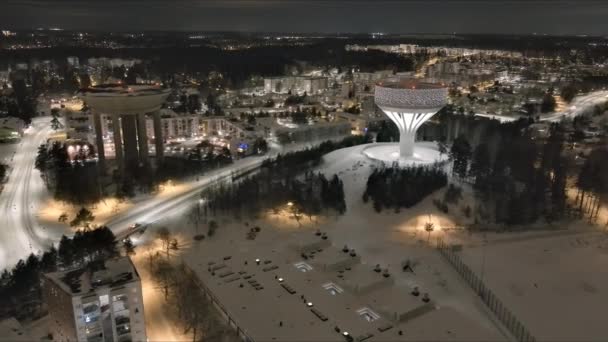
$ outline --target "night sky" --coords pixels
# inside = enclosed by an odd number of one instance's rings
[[[0,0],[0,29],[26,29],[40,27],[60,27],[66,29],[80,29],[110,31],[143,30],[230,31],[296,32],[367,32],[408,33],[497,33],[582,34],[603,35],[608,34],[608,0],[450,0],[204,0]]]

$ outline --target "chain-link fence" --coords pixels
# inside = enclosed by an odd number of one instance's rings
[[[437,246],[438,251],[442,254],[454,268],[466,281],[487,306],[519,342],[535,342],[536,340],[529,331],[515,316],[494,294],[466,264],[462,260],[459,255],[455,252],[451,246],[439,240]]]

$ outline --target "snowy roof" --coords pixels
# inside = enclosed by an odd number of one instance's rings
[[[201,250],[192,250],[183,256],[184,262],[197,276],[218,304],[247,336],[256,341],[345,341],[344,330],[357,341],[394,341],[435,340],[448,334],[442,327],[449,327],[449,339],[472,340],[502,340],[493,330],[485,328],[456,312],[437,307],[432,303],[424,303],[421,299],[410,294],[411,290],[406,286],[395,285],[392,279],[374,271],[374,265],[361,263],[358,255],[354,257],[340,247],[317,243],[321,238],[310,232],[301,232],[277,245],[253,245],[249,248],[222,255],[210,256]],[[441,321],[425,320],[420,318],[432,315],[439,310]],[[301,247],[313,245],[317,248],[306,248],[303,256]],[[401,320],[402,315],[410,320]]]
[[[85,295],[99,287],[110,286],[110,287],[119,286],[132,281],[139,281],[139,276],[129,257],[121,257],[103,261],[90,266],[45,274],[45,277],[53,281],[67,293],[74,295]]]

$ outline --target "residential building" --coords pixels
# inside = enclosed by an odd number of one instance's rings
[[[114,342],[147,341],[146,335],[142,291],[140,278],[129,257],[121,257],[98,262],[81,268],[44,274],[43,281],[43,294],[49,313],[49,326],[53,339],[59,341],[102,342]]]

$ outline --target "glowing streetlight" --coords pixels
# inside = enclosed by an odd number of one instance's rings
[[[426,223],[424,227],[425,231],[429,232],[428,233],[427,243],[430,243],[430,235],[433,230],[434,230],[434,225],[431,221],[431,217],[429,214],[429,222]]]

